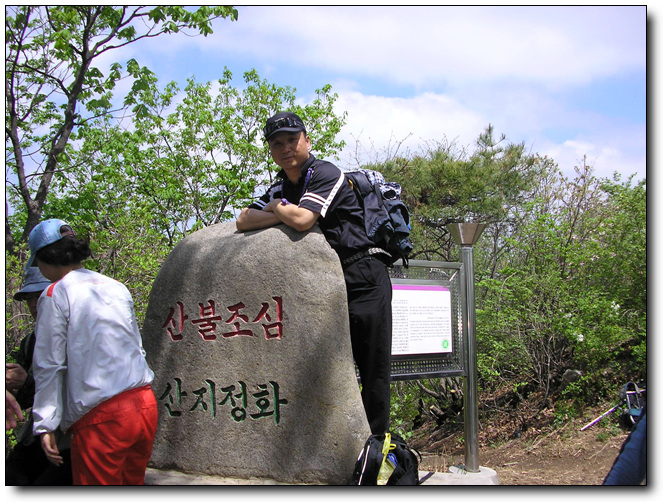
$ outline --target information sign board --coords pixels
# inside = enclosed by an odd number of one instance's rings
[[[464,333],[463,320],[464,302],[462,294],[462,263],[453,263],[411,260],[408,269],[397,263],[389,269],[392,283],[392,361],[391,374],[392,380],[406,380],[426,378],[465,376],[464,363]]]
[[[392,311],[393,326],[392,343],[392,355],[427,354],[449,353],[453,351],[451,296],[450,290],[444,286],[407,284],[393,284]]]

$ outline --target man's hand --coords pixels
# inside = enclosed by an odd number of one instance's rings
[[[58,466],[62,465],[63,460],[59,453],[56,442],[55,435],[52,431],[41,435],[41,442],[42,448],[48,460],[55,465]]]
[[[6,387],[13,392],[15,392],[23,386],[27,378],[27,373],[23,367],[18,364],[14,363],[6,363]]]
[[[13,395],[6,389],[6,430],[9,430],[15,428],[17,424],[17,420],[23,420],[23,416],[22,411],[20,406]]]

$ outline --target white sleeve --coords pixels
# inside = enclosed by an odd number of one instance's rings
[[[35,333],[36,339],[33,360],[33,369],[35,381],[35,397],[32,412],[34,420],[33,431],[35,435],[55,431],[60,424],[63,412],[64,377],[67,367],[67,344],[68,308],[65,301],[64,307],[57,303],[53,286],[44,291],[38,302],[38,313]]]

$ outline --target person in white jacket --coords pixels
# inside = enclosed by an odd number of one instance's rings
[[[146,361],[130,292],[120,282],[83,267],[82,262],[91,255],[88,243],[78,238],[68,224],[58,218],[41,222],[31,232],[29,238],[31,254],[27,266],[38,266],[42,274],[53,282],[39,298],[33,366],[36,389],[33,411],[35,436],[40,436],[42,447],[49,460],[57,465],[62,461],[55,443],[54,431],[58,428],[71,434],[71,456],[74,485],[135,485],[144,483],[145,472],[151,453],[157,426],[157,404],[151,386],[154,376]]]

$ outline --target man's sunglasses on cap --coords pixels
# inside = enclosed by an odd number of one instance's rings
[[[299,131],[305,130],[305,126],[303,122],[297,117],[287,116],[278,119],[270,123],[268,122],[263,129],[265,139],[268,139],[272,135],[279,130],[284,129],[294,132]]]

